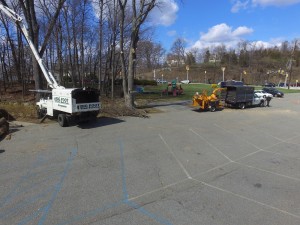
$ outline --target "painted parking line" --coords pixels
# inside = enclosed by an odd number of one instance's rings
[[[159,136],[163,142],[164,144],[175,159],[185,174],[186,174],[187,178],[191,179],[192,178],[188,171],[187,170],[183,165],[181,162],[177,157],[171,147],[170,147],[160,133]]]
[[[80,223],[82,221],[98,215],[99,214],[111,209],[116,209],[116,208],[121,206],[122,205],[126,205],[136,210],[142,214],[145,215],[159,223],[165,225],[172,225],[172,223],[167,220],[148,211],[130,199],[129,200],[129,195],[127,189],[126,172],[125,167],[124,146],[123,142],[122,140],[118,140],[117,142],[119,146],[120,156],[120,161],[122,185],[122,199],[119,201],[105,205],[105,206],[97,208],[88,212],[68,220],[59,223],[56,225],[67,225],[76,223]]]
[[[42,166],[49,161],[45,156],[45,154],[38,156],[36,161],[32,167],[25,176],[21,177],[11,192],[6,196],[2,200],[2,207],[6,207],[7,209],[4,213],[4,210],[0,215],[0,219],[5,219],[8,217],[12,217],[16,215],[29,207],[35,203],[44,199],[49,194],[50,198],[46,204],[40,208],[33,211],[31,214],[24,217],[17,224],[24,225],[30,223],[37,218],[40,217],[38,224],[40,225],[44,224],[45,221],[58,193],[61,189],[65,178],[69,170],[71,165],[74,158],[77,153],[77,149],[73,149],[67,160],[65,165],[63,171],[55,171],[55,173],[47,177],[41,176],[43,179],[37,182],[30,181],[30,179],[37,177],[44,173],[48,169],[36,172],[39,166]],[[39,187],[46,182],[57,179],[59,177],[59,181],[55,185],[51,185],[50,187],[45,189],[40,193],[36,194],[36,195],[21,201],[19,203],[8,208],[8,204],[15,198],[19,196],[23,193],[34,190],[35,188]],[[31,182],[29,186],[27,186],[28,182]],[[24,186],[25,183],[27,187]]]
[[[67,164],[62,175],[60,180],[55,186],[55,190],[52,195],[50,200],[47,205],[43,209],[41,217],[38,223],[38,225],[40,225],[44,224],[45,221],[54,202],[56,198],[58,193],[59,193],[61,189],[65,178],[70,168],[72,162],[77,153],[77,149],[73,149],[69,158],[67,162]]]
[[[1,208],[16,195],[17,191],[23,182],[24,182],[32,175],[32,171],[35,169],[44,162],[45,158],[44,157],[46,156],[42,155],[38,155],[36,160],[33,164],[29,171],[24,176],[20,177],[20,178],[10,192],[4,197],[0,200],[0,208]]]
[[[128,199],[128,195],[126,181],[125,165],[124,154],[124,150],[123,141],[121,140],[119,141],[121,160],[121,165],[122,177],[123,199],[123,203],[135,209],[139,212],[147,216],[152,219],[161,224],[168,225],[172,225],[172,223],[167,220],[148,211],[134,202]]]

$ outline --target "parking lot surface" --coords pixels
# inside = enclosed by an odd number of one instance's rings
[[[62,128],[56,123],[15,127],[10,140],[3,139],[0,144],[0,224],[52,224],[63,225],[67,224],[140,225],[259,225],[300,225],[300,94],[287,94],[283,99],[276,98],[271,101],[271,107],[240,109],[227,109],[216,112],[200,112],[190,106],[191,102],[183,102],[152,105],[162,112],[151,114],[148,119],[131,117],[115,118],[102,118],[96,122]]]

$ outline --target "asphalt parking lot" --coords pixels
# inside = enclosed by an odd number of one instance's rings
[[[0,148],[0,224],[52,224],[63,225],[67,224],[136,225],[264,225],[300,225],[300,94],[288,94],[282,99],[275,98],[270,102],[271,107],[262,108],[236,109],[227,109],[217,112],[199,112],[190,107],[190,102],[183,102],[172,104],[162,104],[154,106],[162,112],[150,114],[150,118],[104,118],[92,123],[62,128],[56,123],[15,127],[10,140],[1,140]]]

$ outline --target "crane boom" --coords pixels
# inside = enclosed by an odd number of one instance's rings
[[[22,17],[12,10],[7,6],[4,0],[0,0],[0,10],[4,12],[10,19],[14,21],[21,30],[31,49],[33,54],[39,65],[43,73],[43,74],[52,90],[35,90],[39,92],[45,93],[45,95],[39,99],[40,100],[36,103],[38,116],[42,118],[41,122],[47,117],[56,118],[61,127],[67,126],[74,121],[78,122],[81,120],[85,121],[88,120],[92,120],[96,118],[99,112],[101,105],[99,98],[99,93],[96,89],[88,88],[66,88],[58,84],[53,75],[49,72],[33,43],[31,40],[26,27],[23,23]]]
[[[64,89],[64,87],[59,85],[58,84],[51,72],[48,70],[33,43],[31,40],[26,27],[23,22],[23,21],[22,17],[15,12],[13,10],[6,6],[1,3],[0,4],[0,9],[11,19],[19,26],[23,34],[31,49],[33,54],[39,65],[42,71],[44,76],[47,81],[49,86],[54,89]]]

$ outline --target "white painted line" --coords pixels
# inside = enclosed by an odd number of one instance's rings
[[[234,163],[234,161],[230,162],[228,162],[220,165],[208,170],[195,175],[193,177],[199,176],[210,172],[214,170],[215,170],[228,165],[232,163]]]
[[[261,205],[267,208],[272,209],[278,212],[294,217],[298,219],[300,219],[300,216],[293,214],[284,210],[282,210],[276,207],[263,203],[247,197],[241,195],[215,186],[196,179],[194,179],[194,180],[199,182],[204,185],[214,189],[217,190],[222,191],[222,192],[230,194],[239,198],[241,198],[250,201],[259,205]]]
[[[179,181],[165,186],[160,188],[158,188],[143,194],[138,196],[133,197],[128,199],[130,201],[132,201],[145,196],[153,193],[159,191],[169,188],[178,184],[189,180],[189,181],[191,180],[195,180],[190,178],[186,178],[184,179]]]
[[[190,131],[194,133],[194,134],[198,136],[203,140],[210,146],[223,156],[223,157],[227,159],[228,161],[233,162],[233,160],[231,159],[216,147],[213,145],[198,133],[194,131],[194,130],[190,128]]]
[[[273,152],[267,151],[256,146],[246,140],[242,139],[246,142],[258,149],[258,151],[253,152],[245,156],[241,157],[236,160],[232,160],[228,163],[224,164],[221,165],[206,171],[198,174],[196,176],[202,175],[209,172],[219,168],[227,165],[231,163],[235,163],[246,167],[255,169],[275,175],[290,179],[297,181],[300,181],[300,179],[298,178],[292,177],[285,175],[277,173],[267,170],[262,169],[245,164],[237,162],[238,161],[242,159],[246,158],[260,152],[267,152],[273,154],[279,154]],[[215,126],[221,129],[222,129],[226,132],[230,133],[232,132],[228,131],[221,127],[215,124]],[[206,142],[212,147],[217,150],[218,150],[216,147],[211,144],[212,143]],[[195,133],[192,129],[189,130],[193,131]]]
[[[270,152],[272,151],[268,151],[265,149],[271,148],[277,145],[282,143],[286,143],[290,144],[299,145],[300,147],[300,144],[297,144],[288,142],[288,140],[291,140],[300,136],[300,135],[297,135],[293,137],[289,138],[285,140],[280,139],[275,137],[271,135],[268,136],[272,136],[275,140],[276,139],[280,141],[267,147],[261,148],[260,148],[254,144],[243,138],[240,139],[242,139],[247,143],[258,149],[262,151]],[[230,131],[229,131],[226,129],[216,124],[213,125],[223,130],[228,133],[233,134],[235,134]],[[274,151],[273,153],[275,153]]]
[[[161,139],[164,143],[165,145],[176,160],[177,161],[179,165],[182,169],[186,175],[189,179],[192,179],[191,175],[189,173],[185,168],[181,162],[176,156],[172,149],[171,148],[167,143],[164,138],[163,138],[161,134],[159,134],[159,135]]]
[[[242,140],[250,145],[251,145],[257,149],[263,151],[263,150],[264,149],[260,148],[254,144],[243,138],[241,138]],[[215,126],[230,134],[234,134],[230,131],[229,131],[226,129],[216,124],[213,125]]]
[[[291,157],[281,153],[277,153],[277,151],[271,151],[265,150],[271,148],[279,144],[284,143],[285,143],[293,144],[295,143],[290,143],[286,141],[296,138],[300,135],[297,135],[297,136],[290,138],[289,138],[284,141],[280,141],[267,147],[261,148],[260,148],[254,144],[243,138],[240,139],[259,150],[255,152],[254,152],[240,158],[235,160],[236,161],[238,161],[245,158],[255,154],[259,152],[264,152],[274,154],[282,155],[286,157]],[[233,133],[220,126],[216,124],[213,125],[223,130],[228,133],[233,134]],[[299,144],[295,144],[297,145]],[[278,151],[280,151],[279,149]],[[293,156],[292,158],[294,158]]]
[[[293,177],[292,177],[278,173],[263,169],[261,169],[257,167],[252,166],[245,164],[237,162],[233,162],[240,165],[246,167],[257,170],[264,172],[269,173],[273,175],[280,176],[285,178],[294,180],[299,182],[300,180],[299,178]]]

